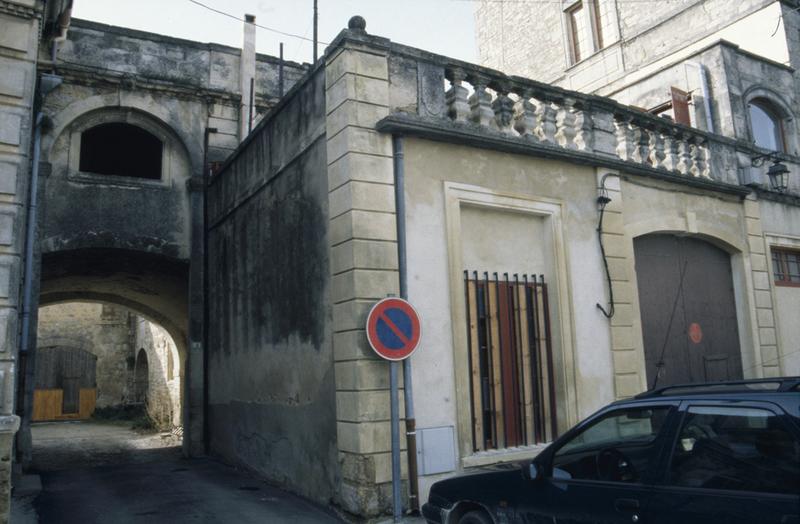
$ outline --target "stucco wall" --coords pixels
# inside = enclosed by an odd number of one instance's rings
[[[560,422],[566,428],[617,397],[632,395],[646,388],[641,320],[637,292],[633,241],[638,236],[658,232],[695,236],[718,246],[730,253],[744,377],[755,377],[779,372],[771,356],[776,351],[772,323],[773,308],[755,297],[759,292],[770,300],[758,203],[765,210],[764,224],[799,222],[786,207],[774,212],[762,201],[694,190],[621,173],[605,181],[611,198],[604,221],[604,238],[617,304],[617,314],[608,322],[594,305],[607,303],[605,277],[597,239],[596,186],[606,170],[408,138],[405,145],[409,289],[409,297],[423,316],[423,338],[420,349],[412,358],[418,429],[452,425],[455,429],[454,447],[459,471],[483,463],[524,458],[519,450],[472,454],[469,441],[470,422],[466,356],[463,270],[545,273],[554,294],[552,305]],[[796,304],[780,289],[775,301],[796,313]],[[784,347],[795,326],[780,326],[782,312],[778,314],[781,343]],[[422,498],[431,484],[442,475],[421,477]],[[492,264],[498,267],[469,267],[469,264]],[[787,227],[777,226],[787,236]],[[526,456],[537,453],[531,447]]]
[[[782,375],[793,376],[800,375],[800,322],[798,322],[798,312],[800,312],[800,287],[793,287],[774,285],[774,275],[771,279],[772,285],[776,324],[780,347],[781,371]],[[763,229],[766,240],[770,247],[779,247],[800,250],[800,208],[778,202],[762,200],[760,204],[762,215]]]
[[[326,502],[333,496],[337,483],[336,412],[331,335],[331,315],[328,240],[328,189],[326,173],[324,72],[320,69],[287,98],[270,120],[262,123],[226,168],[214,178],[210,191],[209,270],[210,310],[208,371],[209,443],[211,452],[317,501]]]
[[[559,425],[565,428],[615,398],[609,339],[609,325],[594,305],[606,300],[604,277],[595,229],[598,216],[595,207],[595,172],[594,168],[413,139],[406,140],[406,178],[409,298],[423,317],[424,329],[420,348],[413,358],[417,428],[456,426],[457,465],[465,459],[464,427],[459,431],[459,402],[469,410],[468,395],[457,387],[457,370],[464,370],[466,355],[462,347],[454,347],[454,330],[466,330],[465,313],[453,299],[463,295],[463,269],[522,272],[544,271],[554,293],[552,324],[559,340],[555,348],[559,390]],[[456,227],[453,214],[447,210],[448,192],[478,191],[466,200],[477,199],[493,216],[491,231],[473,229],[470,216]],[[525,206],[556,206],[558,216],[543,219],[521,213]],[[455,267],[453,248],[463,242],[458,254],[464,264],[479,261],[497,262],[498,267]],[[430,486],[439,476],[421,476],[422,500]],[[545,226],[536,220],[559,221]],[[559,249],[561,261],[552,255]]]

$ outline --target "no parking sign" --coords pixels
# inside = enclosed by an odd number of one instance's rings
[[[400,298],[390,297],[381,300],[374,305],[367,318],[367,337],[370,345],[377,354],[386,360],[395,361],[400,361],[409,357],[417,349],[421,335],[421,324],[419,315],[410,303]]]

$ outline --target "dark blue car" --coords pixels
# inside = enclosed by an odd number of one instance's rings
[[[536,523],[561,524],[605,523],[680,524],[720,523],[733,524],[800,524],[800,377],[664,387],[605,407],[553,442],[531,462],[484,469],[477,473],[443,480],[433,485],[422,513],[429,523],[445,524]]]

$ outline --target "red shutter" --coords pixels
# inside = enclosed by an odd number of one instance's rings
[[[687,125],[691,125],[691,120],[689,110],[689,106],[690,94],[675,87],[671,87],[670,89],[674,118],[676,123]]]

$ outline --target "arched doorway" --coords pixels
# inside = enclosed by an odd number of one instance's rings
[[[149,387],[149,368],[147,355],[143,347],[138,352],[135,363],[134,384],[134,402],[142,404],[147,404],[147,399]]]
[[[706,381],[730,380],[742,378],[743,374],[730,255],[715,245],[698,238],[668,234],[651,234],[634,239],[634,248],[648,387]]]

